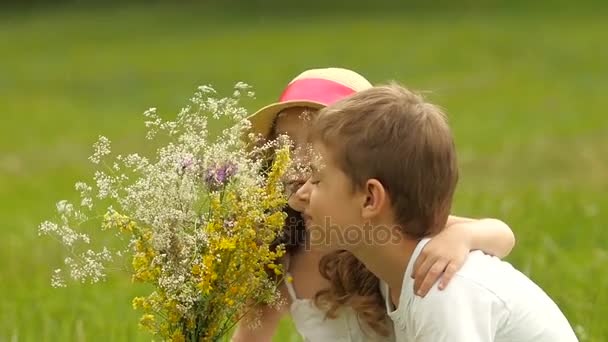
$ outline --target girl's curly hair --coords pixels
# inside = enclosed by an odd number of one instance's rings
[[[315,304],[319,307],[327,308],[327,318],[335,318],[341,306],[350,306],[356,311],[359,319],[378,334],[387,337],[390,333],[390,327],[383,297],[380,291],[379,279],[366,268],[364,264],[348,251],[341,250],[326,255],[320,260],[319,269],[322,276],[330,281],[330,288],[319,291],[315,296]]]

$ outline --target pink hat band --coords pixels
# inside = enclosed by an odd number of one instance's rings
[[[355,90],[340,83],[325,79],[317,78],[304,78],[291,82],[284,91],[279,100],[279,102],[293,101],[307,101],[316,102],[328,106],[337,101],[356,92]]]

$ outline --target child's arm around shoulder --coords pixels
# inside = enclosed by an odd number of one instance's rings
[[[501,259],[509,255],[515,244],[515,237],[511,228],[504,222],[498,219],[493,218],[473,219],[455,216],[450,215],[448,219],[446,229],[456,230],[465,237],[469,236],[470,242],[470,250],[481,250],[485,253],[495,256]]]

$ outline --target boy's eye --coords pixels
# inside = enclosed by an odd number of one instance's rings
[[[305,183],[301,181],[293,181],[286,183],[285,188],[285,189],[288,195],[288,197],[292,194],[298,191],[300,187]]]
[[[310,179],[311,184],[315,185],[319,183],[320,181],[320,174],[317,168],[312,165],[311,164],[310,176],[309,181]]]

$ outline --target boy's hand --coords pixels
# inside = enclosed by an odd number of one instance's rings
[[[440,279],[438,289],[443,291],[457,271],[463,266],[470,251],[470,232],[465,224],[455,224],[432,238],[422,250],[415,263],[412,276],[415,280],[414,287],[415,294],[424,297],[430,290],[436,281]]]

